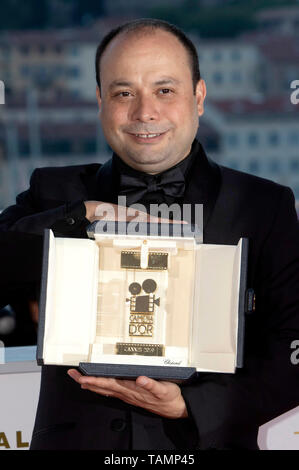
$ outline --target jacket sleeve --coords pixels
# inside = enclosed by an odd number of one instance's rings
[[[19,232],[0,232],[0,257],[1,261],[0,268],[0,309],[17,298],[19,300],[23,294],[32,298],[33,292],[39,286],[41,275],[42,266],[43,236]]]
[[[41,207],[39,191],[40,184],[39,179],[40,170],[36,169],[31,176],[30,185],[28,190],[18,195],[16,199],[16,204],[7,208],[0,216],[0,232],[13,231],[42,235],[45,228],[49,228],[53,230],[56,236],[85,237],[86,235],[85,229],[89,222],[85,217],[86,213],[85,206],[82,200],[78,201],[62,203],[56,207],[45,210]]]
[[[273,223],[261,247],[256,277],[254,281],[257,298],[256,312],[248,317],[246,321],[245,354],[244,358],[245,366],[234,374],[199,373],[196,383],[181,387],[190,418],[196,426],[198,435],[198,444],[201,449],[214,448],[245,448],[248,444],[248,438],[256,441],[258,427],[279,415],[299,405],[299,365],[293,364],[291,360],[293,340],[299,340],[299,229],[292,190],[283,187],[280,200]]]
[[[35,298],[39,289],[43,248],[43,235],[45,227],[53,230],[56,236],[81,237],[86,237],[86,227],[90,222],[85,218],[86,212],[83,201],[77,201],[69,203],[60,203],[54,200],[52,208],[45,210],[41,203],[39,191],[40,185],[40,169],[33,172],[28,190],[17,196],[16,204],[9,207],[0,214],[0,308],[21,298]]]

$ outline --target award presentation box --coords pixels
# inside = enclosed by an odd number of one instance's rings
[[[243,364],[244,320],[246,297],[246,283],[248,240],[243,237],[236,246],[203,244],[201,235],[190,225],[174,224],[166,234],[166,224],[155,224],[158,230],[153,230],[153,224],[139,223],[139,231],[129,232],[127,222],[117,222],[103,231],[103,224],[96,222],[88,228],[89,239],[55,238],[50,229],[45,231],[44,253],[37,354],[38,364],[78,367],[82,374],[107,377],[134,378],[142,374],[157,379],[180,381],[187,380],[203,371],[232,373]]]

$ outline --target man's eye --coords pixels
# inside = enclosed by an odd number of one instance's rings
[[[171,90],[166,88],[162,89],[159,90],[160,94],[165,94],[163,95],[167,94],[170,94],[171,92]]]
[[[119,92],[117,95],[117,96],[126,97],[130,96],[130,92],[125,91],[123,92]]]

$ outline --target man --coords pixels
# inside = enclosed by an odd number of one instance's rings
[[[199,373],[195,383],[182,385],[140,377],[135,381],[82,377],[77,370],[53,366],[43,367],[40,397],[31,449],[257,449],[257,433],[260,425],[298,404],[298,369],[290,362],[291,342],[299,337],[298,316],[298,224],[291,190],[277,184],[219,166],[207,158],[202,147],[195,139],[206,93],[205,83],[200,77],[196,52],[192,44],[181,31],[167,23],[154,20],[140,20],[120,27],[104,38],[98,49],[96,58],[97,92],[101,123],[107,140],[114,152],[112,160],[102,166],[94,164],[76,167],[40,169],[33,172],[30,189],[18,196],[16,205],[4,211],[0,219],[1,229],[41,234],[45,228],[52,228],[57,235],[85,237],[86,224],[96,219],[97,208],[103,201],[116,204],[118,194],[128,195],[128,203],[141,202],[148,208],[151,202],[204,204],[204,243],[236,244],[240,237],[248,237],[250,241],[248,284],[254,288],[257,296],[256,311],[246,321],[245,366],[234,374]]]

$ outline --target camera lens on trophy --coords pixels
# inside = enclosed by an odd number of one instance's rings
[[[139,283],[135,282],[134,282],[129,285],[129,292],[133,295],[138,295],[141,291],[141,285]]]
[[[152,279],[147,279],[143,282],[142,287],[143,291],[149,294],[155,292],[155,291],[157,287],[157,283]]]

